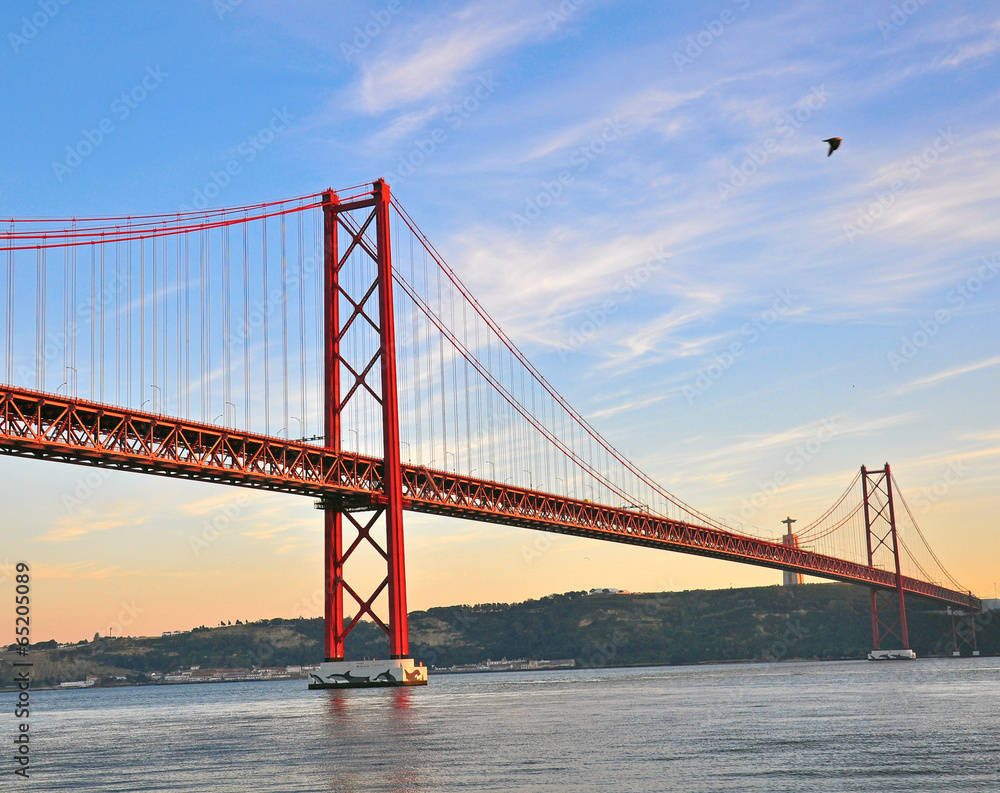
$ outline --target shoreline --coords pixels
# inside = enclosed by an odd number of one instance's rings
[[[496,670],[429,670],[428,676],[477,675],[567,672],[583,672],[622,669],[683,668],[706,666],[817,663],[870,662],[865,658],[828,658],[820,659],[792,658],[769,660],[754,659],[707,661],[685,664],[648,663],[644,664],[622,664],[594,667],[578,667]],[[87,691],[126,688],[230,684],[245,684],[286,682],[296,680],[308,681],[308,675],[303,676],[241,680],[207,680],[142,682],[73,687],[49,686],[32,686],[32,691]],[[972,656],[929,655],[915,660],[973,660]],[[18,688],[3,686],[0,690],[0,694],[17,692]],[[978,658],[993,658],[1000,657],[984,655]]]

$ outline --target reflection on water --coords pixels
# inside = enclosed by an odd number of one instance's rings
[[[415,729],[419,718],[413,709],[413,689],[386,689],[326,690],[311,692],[321,701],[325,716],[322,723],[323,742],[318,750],[326,756],[326,762],[321,762],[322,776],[313,781],[314,787],[294,788],[306,790],[327,790],[339,793],[373,790],[398,791],[402,793],[424,789],[430,778],[422,764],[429,759],[415,749],[420,733]]]
[[[307,691],[304,681],[35,692],[31,723],[34,772],[29,784],[33,791],[310,791],[364,793],[371,791],[735,791],[753,793],[903,789],[913,793],[959,790],[997,792],[1000,769],[996,716],[1000,709],[1000,663],[987,658],[896,663],[766,664],[448,676],[434,677],[426,688]],[[3,712],[12,711],[12,694],[0,695]]]

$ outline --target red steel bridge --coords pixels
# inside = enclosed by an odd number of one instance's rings
[[[236,209],[106,218],[10,220],[0,237],[3,347],[0,356],[0,453],[308,496],[325,512],[326,660],[343,660],[345,636],[364,618],[386,630],[393,659],[409,657],[402,513],[412,511],[638,545],[790,571],[865,586],[871,591],[874,646],[909,647],[904,595],[934,600],[967,617],[981,609],[981,602],[952,579],[926,542],[888,467],[861,470],[833,506],[786,544],[734,530],[683,502],[634,465],[563,399],[486,312],[381,182]],[[373,584],[352,575],[352,562],[366,553],[386,571]]]

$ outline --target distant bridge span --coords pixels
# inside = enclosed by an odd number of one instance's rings
[[[69,398],[0,386],[0,453],[5,454],[265,490],[315,498],[325,506],[354,510],[384,506],[382,460],[300,443]],[[627,509],[616,508],[403,463],[403,508],[410,511],[638,545],[795,572],[887,590],[896,589],[896,573],[772,542]],[[903,575],[903,589],[907,593],[965,609],[980,610],[980,598]]]

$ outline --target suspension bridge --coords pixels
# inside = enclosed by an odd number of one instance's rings
[[[409,659],[403,513],[410,511],[638,545],[744,563],[862,585],[871,590],[874,651],[909,653],[906,594],[939,602],[968,624],[983,604],[951,577],[925,539],[888,466],[861,470],[829,510],[783,543],[734,529],[668,492],[620,452],[556,391],[480,304],[382,181],[241,208],[100,218],[10,219],[0,235],[3,337],[0,371],[0,453],[309,496],[325,514],[325,660],[314,686],[426,683],[426,669]],[[389,637],[390,663],[345,661],[344,639],[362,618],[376,623]],[[356,571],[365,557],[384,570],[374,580]]]

